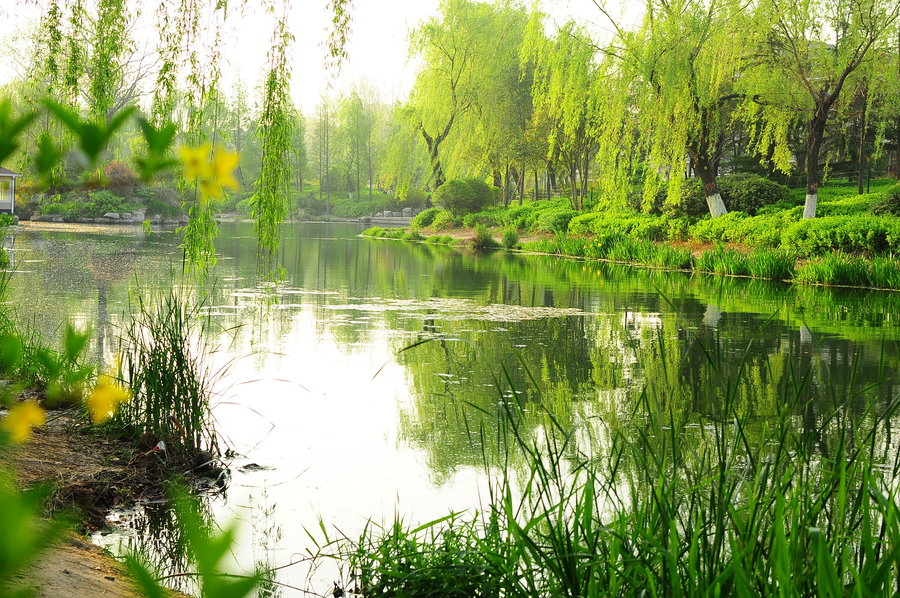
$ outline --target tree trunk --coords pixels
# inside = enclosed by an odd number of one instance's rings
[[[700,178],[702,183],[707,204],[709,210],[712,218],[716,218],[727,213],[727,209],[721,196],[716,179],[716,173],[707,151],[690,151],[694,169]]]
[[[820,152],[827,120],[828,107],[819,105],[815,114],[808,127],[806,165],[806,195],[803,214],[804,219],[814,218],[816,214],[819,182],[819,170],[818,165]]]
[[[864,94],[859,138],[858,157],[858,194],[862,195],[864,191],[865,166],[866,162],[865,155],[865,143],[867,123],[867,94]]]
[[[538,200],[539,185],[538,176],[538,172],[537,168],[534,168],[534,201]]]
[[[580,210],[577,190],[577,165],[574,159],[570,160],[569,169],[569,175],[571,195],[571,202],[574,210]]]
[[[503,199],[504,207],[508,207],[510,202],[509,181],[510,183],[510,170],[509,165],[507,162],[505,169],[503,185]]]
[[[523,201],[525,185],[525,181],[527,174],[526,165],[523,159],[522,164],[520,179],[519,193],[518,197],[519,205],[523,205]]]

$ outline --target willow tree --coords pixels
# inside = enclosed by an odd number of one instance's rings
[[[588,185],[588,175],[592,161],[598,149],[601,113],[598,102],[598,89],[601,84],[598,65],[594,58],[595,47],[584,30],[572,22],[567,23],[551,39],[545,36],[542,15],[535,15],[530,22],[522,51],[523,62],[534,67],[532,96],[534,104],[534,127],[540,127],[540,121],[547,123],[548,135],[548,160],[559,156],[570,181],[572,195],[571,200],[575,209],[582,209]]]
[[[732,105],[739,96],[734,90],[744,51],[745,3],[739,0],[674,0],[670,2],[649,3],[641,26],[635,33],[620,33],[618,53],[623,64],[622,75],[633,78],[635,88],[629,98],[634,104],[640,149],[645,155],[644,205],[650,205],[661,185],[667,184],[667,204],[680,204],[687,156],[702,183],[709,211],[713,219],[728,212],[716,181],[723,134],[730,122]],[[621,111],[622,117],[631,118],[631,112]]]
[[[274,266],[274,258],[280,243],[281,226],[286,216],[286,196],[291,179],[291,162],[290,155],[292,107],[289,95],[290,79],[290,69],[288,61],[288,51],[293,38],[287,27],[287,10],[285,9],[276,24],[268,57],[269,64],[264,86],[264,93],[258,131],[262,148],[262,157],[259,177],[255,184],[256,189],[251,202],[258,238],[258,254],[261,266],[271,272]]]
[[[882,57],[897,43],[897,23],[900,5],[896,0],[764,0],[758,4],[755,19],[755,61],[740,82],[747,92],[747,98],[742,117],[751,124],[755,151],[766,156],[771,155],[776,166],[786,172],[791,169],[792,153],[788,143],[788,130],[797,123],[805,127],[805,148],[806,194],[803,218],[815,218],[820,181],[820,155],[827,127],[844,105],[858,95],[862,86],[868,86],[869,92],[877,95],[880,78],[873,78],[866,73],[896,66],[885,64]]]
[[[489,46],[483,43],[485,28],[492,6],[465,0],[441,0],[440,17],[431,19],[411,33],[411,52],[423,59],[423,66],[417,76],[411,99],[417,118],[417,127],[427,147],[431,164],[433,185],[438,188],[446,179],[442,160],[442,146],[460,119],[469,111],[475,98],[478,86],[482,83],[475,65],[479,58],[490,59]]]
[[[511,198],[510,187],[512,181],[521,192],[524,181],[524,164],[527,154],[524,136],[533,110],[531,94],[532,80],[530,66],[518,60],[529,15],[522,7],[500,4],[481,11],[479,36],[475,39],[478,57],[471,63],[477,85],[473,87],[469,111],[458,122],[457,132],[451,140],[453,149],[450,164],[451,170],[465,170],[478,175],[491,174],[495,186],[503,189],[504,204],[508,204]]]
[[[117,106],[116,92],[123,80],[123,60],[130,47],[130,41],[127,28],[129,17],[125,0],[98,0],[97,15],[93,35],[91,57],[89,71],[89,95],[92,114],[99,119],[106,119],[110,117]]]

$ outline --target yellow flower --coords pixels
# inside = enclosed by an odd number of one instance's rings
[[[33,427],[45,425],[46,419],[46,415],[44,409],[32,401],[24,401],[11,408],[4,419],[0,423],[0,427],[9,434],[12,442],[16,444],[21,444],[28,440]]]
[[[179,154],[183,164],[184,178],[187,182],[193,182],[208,178],[211,174],[210,156],[211,146],[209,143],[205,143],[195,147],[185,145],[179,146]]]
[[[238,153],[226,151],[223,146],[217,146],[213,156],[212,165],[212,179],[222,187],[237,191],[239,187],[238,181],[234,176],[234,172],[238,165],[240,158]]]
[[[115,379],[107,375],[100,375],[94,390],[86,402],[86,406],[95,424],[99,424],[103,423],[117,411],[120,404],[130,399],[130,392],[119,384]]]
[[[224,192],[222,186],[217,181],[210,179],[204,179],[199,183],[200,201],[201,205],[206,206],[211,201],[222,199],[224,196]]]

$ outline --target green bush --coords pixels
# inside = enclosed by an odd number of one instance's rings
[[[483,250],[496,249],[499,245],[486,226],[479,224],[474,229],[474,236],[472,243],[473,248],[477,250]]]
[[[721,194],[729,211],[741,211],[753,216],[764,206],[786,201],[789,196],[787,187],[755,174],[744,173],[721,176],[717,180]]]
[[[583,234],[606,235],[614,234],[629,235],[644,239],[658,241],[669,237],[669,223],[671,219],[663,217],[629,211],[610,211],[608,212],[596,212],[578,215],[571,219],[568,230],[569,234]]]
[[[900,182],[889,189],[884,193],[883,198],[879,203],[874,206],[872,210],[875,214],[900,216]]]
[[[455,219],[453,213],[448,210],[440,210],[433,219],[432,224],[432,228],[435,230],[443,230],[457,227],[460,225],[459,221]]]
[[[562,207],[541,211],[537,216],[536,229],[545,232],[563,233],[567,231],[571,220],[578,214],[570,208]]]
[[[448,235],[434,235],[426,238],[425,242],[430,244],[447,245],[453,245],[456,243],[456,239]]]
[[[502,246],[508,249],[514,249],[518,245],[520,238],[518,231],[514,226],[508,226],[504,229],[501,242]]]
[[[470,187],[475,194],[477,202],[483,207],[495,204],[498,200],[500,191],[499,189],[488,184],[480,179],[470,177],[464,180]]]
[[[790,197],[786,187],[756,174],[742,173],[716,177],[721,196],[729,212],[738,211],[753,215],[768,205],[789,201]],[[675,218],[685,217],[697,218],[710,214],[701,180],[695,178],[684,181],[680,204],[676,206],[664,204],[668,191],[665,186],[658,191],[651,204],[649,214],[663,214]],[[638,190],[629,195],[629,203],[637,210],[642,211],[642,193]]]
[[[782,231],[797,218],[790,213],[784,212],[777,214],[764,214],[751,217],[742,212],[731,212],[718,218],[714,219],[708,217],[700,220],[690,227],[689,236],[705,242],[727,242],[738,243],[760,247],[777,247],[782,241]]]
[[[0,216],[0,228],[11,226],[15,224],[15,217],[11,214],[6,213],[2,213]]]
[[[366,236],[378,238],[397,239],[407,239],[408,234],[403,228],[385,228],[376,226],[365,230],[361,234],[362,236]],[[423,237],[419,236],[419,240]]]
[[[498,226],[502,224],[501,214],[497,212],[487,211],[482,211],[465,215],[462,220],[463,227],[472,228],[479,224],[491,227]]]
[[[795,248],[804,255],[812,255],[837,250],[848,252],[871,252],[896,251],[900,250],[900,220],[892,216],[833,216],[801,220],[787,227],[782,234],[782,246],[790,248]]]
[[[182,215],[181,203],[180,198],[176,190],[163,187],[146,187],[139,190],[136,194],[137,199],[143,202],[146,207],[146,215],[150,217],[158,215],[165,218],[174,218]]]
[[[514,227],[518,230],[530,230],[537,214],[533,206],[529,205],[516,206],[508,208],[503,216],[504,223]]]
[[[485,207],[493,202],[494,195],[488,185],[476,179],[453,179],[447,181],[434,192],[433,202],[458,216],[480,211]]]
[[[441,213],[441,209],[436,207],[432,207],[422,211],[411,220],[410,226],[414,226],[420,228],[425,228],[431,226],[437,214]]]

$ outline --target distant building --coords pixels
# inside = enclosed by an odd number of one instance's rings
[[[5,168],[0,167],[0,213],[14,213],[15,201],[15,180],[21,175]]]

